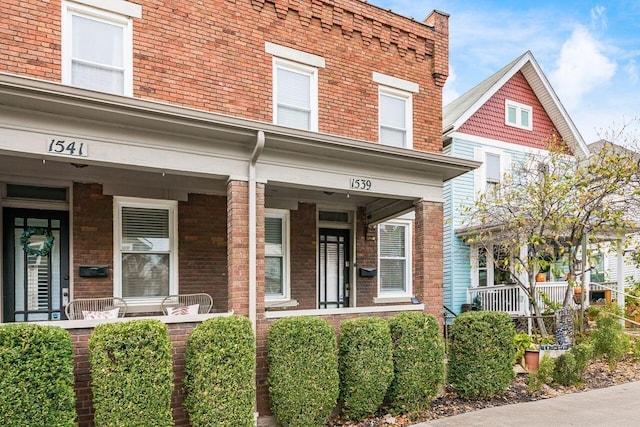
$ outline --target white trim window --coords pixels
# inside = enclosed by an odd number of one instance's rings
[[[413,82],[376,72],[372,72],[372,80],[379,84],[378,91],[378,98],[379,106],[378,110],[379,134],[379,143],[386,145],[407,148],[413,148],[413,113],[412,104],[413,98],[412,93],[419,93],[419,85]]]
[[[412,97],[411,93],[397,90],[389,87],[379,86],[379,143],[386,145],[405,148],[412,148]]]
[[[307,66],[278,58],[273,59],[273,77],[274,123],[280,125],[298,129],[314,131],[318,131],[318,83],[317,68]]]
[[[132,52],[132,17],[72,2],[62,1],[62,82],[68,85],[105,92],[123,95],[132,96],[133,89]]]
[[[411,260],[412,225],[412,221],[394,220],[383,223],[378,225],[378,295],[381,297],[400,297],[412,295],[412,258]]]
[[[289,235],[290,221],[289,211],[276,209],[265,209],[265,301],[288,301],[290,297]]]
[[[114,295],[135,302],[153,301],[165,296],[178,293],[177,260],[178,256],[177,237],[177,202],[172,201],[133,198],[125,197],[114,197],[114,206],[116,222],[114,257]]]
[[[476,197],[480,193],[494,191],[498,188],[502,181],[504,174],[508,172],[511,162],[511,155],[501,150],[485,147],[484,148],[474,148],[474,159],[483,163],[481,167],[475,170],[474,187]]]
[[[533,130],[533,111],[532,107],[527,105],[506,99],[505,102],[505,125],[511,126],[531,131]]]
[[[471,287],[482,287],[498,285],[506,285],[514,282],[511,275],[511,268],[512,264],[507,255],[500,245],[491,245],[492,251],[490,254],[484,246],[476,245],[471,246],[471,262],[472,266],[471,273]]]

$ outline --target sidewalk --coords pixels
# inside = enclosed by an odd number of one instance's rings
[[[442,427],[459,426],[471,427],[478,426],[496,427],[505,426],[551,426],[555,427],[570,426],[640,426],[640,417],[638,411],[640,400],[640,382],[632,382],[607,388],[575,393],[533,402],[529,402],[479,410],[459,415],[417,424],[412,427],[438,426]]]

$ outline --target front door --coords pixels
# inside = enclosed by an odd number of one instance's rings
[[[320,228],[319,233],[319,308],[340,308],[349,306],[349,282],[350,278],[349,271],[349,230],[343,229],[336,229]]]
[[[69,294],[69,273],[68,212],[6,208],[3,211],[3,318],[3,322],[58,320],[64,318],[64,305]]]

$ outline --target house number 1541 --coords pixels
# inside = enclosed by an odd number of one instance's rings
[[[59,139],[55,138],[50,138],[48,144],[48,152],[51,153],[71,156],[78,157],[87,157],[87,148],[84,142],[79,142],[72,140]]]

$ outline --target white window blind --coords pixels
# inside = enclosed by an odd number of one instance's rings
[[[312,76],[308,73],[302,72],[281,67],[277,67],[277,124],[307,130],[311,129],[312,102],[311,97],[311,92]]]
[[[273,217],[265,216],[265,293],[267,298],[281,298],[285,296],[284,281],[285,252],[284,249],[284,226],[282,217]]]
[[[399,147],[406,147],[407,126],[406,107],[407,100],[402,98],[397,97],[382,93],[380,93],[380,140],[382,144]]]
[[[122,297],[152,297],[169,295],[171,259],[170,213],[168,209],[147,208],[126,206],[122,206],[120,211],[121,217],[121,240],[120,249],[122,264]]]
[[[408,291],[408,260],[407,230],[408,226],[387,223],[379,225],[379,283],[380,293],[390,292],[393,293],[403,293]]]
[[[487,153],[485,157],[486,179],[488,183],[499,183],[501,179],[500,158],[499,154]]]

